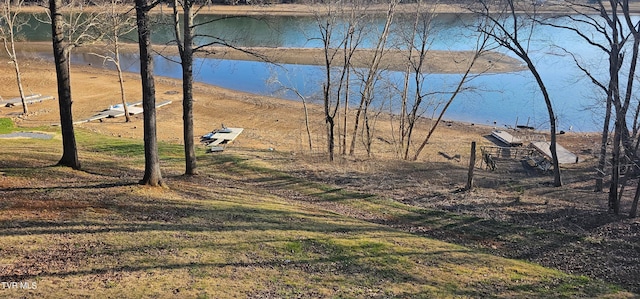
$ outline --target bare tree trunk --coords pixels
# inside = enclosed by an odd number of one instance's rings
[[[600,155],[598,160],[597,169],[597,175],[595,187],[595,192],[602,192],[604,187],[604,179],[606,172],[606,161],[609,133],[610,120],[611,116],[612,104],[612,100],[610,96],[607,97],[605,116],[602,133],[602,136],[600,148]]]
[[[614,134],[614,141],[612,153],[612,170],[608,204],[610,209],[614,214],[618,215],[620,206],[618,191],[620,176],[620,137],[621,133],[619,131],[621,130],[620,126],[616,123]]]
[[[184,18],[184,54],[182,59],[183,77],[183,132],[186,169],[185,174],[190,175],[195,175],[197,166],[196,160],[193,121],[193,43],[192,39],[193,35],[191,31],[193,18],[192,17],[190,7],[189,5],[185,5]]]
[[[627,89],[625,95],[625,108],[627,111],[631,102],[633,87],[636,77],[635,73],[640,52],[640,31],[639,29],[640,23],[631,19],[630,13],[629,0],[623,0],[622,3],[623,12],[627,26],[633,37],[633,50],[627,80]],[[638,104],[634,115],[633,134],[630,138],[628,135],[628,130],[625,132],[626,140],[623,140],[627,152],[631,161],[638,161],[637,152],[640,142],[640,138],[638,138],[637,118],[640,113],[640,104]],[[638,202],[640,196],[640,183],[639,181],[636,190],[629,215],[630,218],[636,218]],[[635,144],[631,145],[633,143],[633,138],[637,138]]]
[[[372,126],[370,125],[369,118],[369,106],[367,106],[364,111],[364,123],[366,136],[365,143],[365,149],[367,153],[367,156],[370,157],[372,156],[372,150],[371,148],[373,136],[372,131]]]
[[[25,94],[22,83],[21,73],[18,61],[15,55],[15,46],[13,40],[11,43],[12,53],[13,51],[12,57],[12,61],[14,65],[14,69],[16,74],[16,79],[22,106],[23,110],[23,114],[27,114],[28,112],[27,104],[25,100]]]
[[[637,213],[638,203],[640,199],[640,182],[638,182],[631,208],[629,214],[629,218],[635,218],[637,217]]]
[[[612,170],[608,204],[611,211],[617,215],[619,214],[620,204],[619,190],[621,157],[622,152],[621,147],[623,124],[626,114],[623,110],[623,105],[619,102],[621,101],[619,89],[619,73],[622,62],[622,57],[620,54],[622,44],[619,43],[620,36],[618,30],[618,23],[617,12],[618,8],[617,3],[612,3],[612,19],[607,21],[611,28],[612,40],[609,58],[609,74],[610,78],[608,92],[612,99],[612,104],[615,109],[616,115],[614,126],[614,131],[612,155]]]
[[[357,133],[359,128],[360,120],[364,105],[365,98],[361,96],[361,99],[357,111],[356,109],[356,114],[354,118],[354,124],[353,126],[351,143],[350,144],[349,155],[354,155],[355,151],[355,147],[357,138]]]
[[[438,117],[432,126],[428,133],[426,137],[417,150],[412,160],[417,160],[421,152],[429,141],[432,135],[441,121],[444,115],[453,101],[461,91],[463,86],[466,82],[467,77],[469,76],[470,72],[478,57],[480,56],[481,50],[479,49],[474,56],[465,73],[459,82],[455,90],[452,94],[447,102],[440,112]],[[415,114],[414,117],[415,120]]]
[[[311,152],[313,151],[312,140],[311,129],[310,131],[309,115],[306,100],[303,96],[302,98],[303,105],[305,120],[305,125],[308,141],[309,151]]]
[[[323,85],[323,104],[327,138],[327,149],[329,161],[334,161],[335,141],[335,119],[338,108],[339,110],[340,100],[333,102],[331,94],[332,81],[331,70],[336,52],[331,49],[332,36],[335,19],[332,19],[332,16],[328,16],[329,19],[323,24],[321,19],[318,22],[321,29],[322,38],[324,46],[323,50],[324,54],[325,79],[326,81]]]
[[[534,76],[542,92],[544,100],[546,105],[549,118],[550,126],[550,149],[552,161],[554,178],[554,186],[558,187],[562,186],[561,171],[559,165],[558,157],[557,152],[557,130],[556,119],[550,97],[540,75],[535,67],[531,61],[528,57],[525,60],[530,70]]]
[[[62,5],[62,0],[49,0],[49,9],[51,14],[52,20],[51,24],[52,28],[53,51],[56,69],[58,92],[58,98],[63,144],[63,154],[57,165],[72,167],[74,169],[81,169],[77,151],[72,114],[72,103],[70,81],[70,75],[68,59],[68,48],[64,46],[63,16],[58,10]]]
[[[324,106],[325,116],[325,121],[327,133],[327,146],[329,161],[334,161],[334,157],[335,139],[334,135],[335,133],[334,114],[331,113],[330,101],[330,83],[328,83],[330,79],[330,75],[327,75],[327,82],[324,87],[324,94],[325,102]],[[331,69],[327,68],[327,73],[329,73]]]
[[[413,158],[414,161],[417,160],[421,152],[429,141],[432,135],[441,121],[449,107],[462,90],[468,79],[475,64],[485,50],[489,36],[484,34],[478,38],[475,52],[464,73],[450,97],[440,112],[437,119],[433,124],[426,137],[417,150]],[[416,107],[414,107],[411,117],[411,121],[415,123],[416,117]],[[417,88],[417,93],[421,90]],[[416,103],[420,104],[421,100]],[[413,125],[409,129],[413,129]],[[422,63],[422,58],[419,62]]]
[[[303,104],[303,107],[305,119],[305,125],[308,141],[309,151],[312,152],[313,150],[312,142],[312,138],[309,120],[309,116],[306,98],[296,90],[295,91],[295,92],[301,100]]]
[[[404,76],[404,82],[402,94],[401,99],[401,108],[399,126],[400,147],[399,152],[401,158],[407,160],[410,144],[410,139],[405,145],[405,141],[407,133],[406,129],[407,123],[407,112],[408,94],[410,71],[410,67],[408,62],[407,67]],[[412,50],[409,50],[409,57],[411,56]]]
[[[557,152],[557,136],[556,134],[557,130],[556,119],[550,97],[540,75],[535,67],[527,55],[527,59],[525,59],[529,68],[534,76],[543,94],[543,96],[546,105],[550,123],[550,149],[552,161],[554,178],[554,186],[558,187],[562,186],[561,171],[559,165],[558,157]]]
[[[192,28],[193,24],[192,1],[188,0],[181,1],[183,12],[183,21],[182,36],[180,35],[178,6],[180,1],[174,0],[173,4],[175,32],[176,38],[181,59],[183,82],[183,131],[185,162],[185,175],[195,175],[197,166],[196,160],[194,135],[193,126],[193,38]]]
[[[350,67],[348,66],[350,62],[345,57],[346,68],[347,66],[346,73],[345,88],[343,116],[343,127],[342,150],[342,155],[346,155],[347,142],[348,122],[349,102],[350,94],[349,96],[350,90],[350,73],[351,75]],[[346,47],[347,43],[345,43],[345,51],[347,50]]]
[[[117,70],[120,88],[121,97],[121,101],[125,114],[125,121],[130,123],[131,119],[126,101],[123,73],[120,63],[119,45],[117,32],[114,32],[114,61]]]
[[[470,69],[469,69],[461,81],[460,81],[456,90],[449,99],[443,108],[440,112],[437,118],[431,127],[426,137],[421,144],[417,150],[412,160],[415,161],[417,160],[421,152],[429,141],[432,135],[441,121],[444,115],[455,98],[456,98],[465,82],[466,77]]]
[[[135,0],[140,54],[141,67],[140,71],[142,83],[144,118],[144,140],[145,162],[145,172],[141,184],[153,186],[163,186],[163,184],[159,161],[158,151],[156,119],[156,113],[155,106],[156,102],[155,95],[155,86],[153,72],[153,61],[150,34],[149,13],[150,7],[145,0]]]
[[[404,30],[400,33],[404,38],[406,45],[409,49],[407,56],[407,64],[404,76],[404,82],[402,96],[402,117],[400,126],[402,157],[405,160],[409,160],[409,152],[413,141],[412,137],[414,128],[419,117],[419,111],[423,104],[424,96],[423,81],[424,79],[423,68],[429,48],[431,29],[431,23],[435,11],[426,11],[423,0],[417,1],[417,8],[410,30]],[[413,74],[413,80],[415,84],[415,94],[412,96],[413,100],[409,105],[409,83],[411,74]]]
[[[100,9],[108,10],[108,13],[99,13],[94,16],[89,16],[94,20],[93,24],[88,28],[93,32],[102,33],[97,36],[105,35],[105,42],[112,47],[110,54],[89,53],[95,56],[102,58],[105,62],[110,62],[114,63],[118,75],[118,79],[120,90],[120,96],[125,118],[125,122],[130,122],[131,118],[128,107],[126,97],[124,80],[120,56],[120,37],[125,35],[136,29],[133,19],[128,12],[122,12],[117,9],[123,5],[121,0],[110,0],[102,5],[98,4]],[[102,40],[99,36],[97,39]]]
[[[369,122],[367,113],[374,98],[374,89],[380,69],[380,62],[385,51],[389,33],[395,14],[395,8],[398,2],[397,0],[392,0],[388,5],[385,22],[383,30],[378,38],[371,62],[367,71],[367,75],[364,79],[364,86],[362,89],[361,98],[361,108],[363,103],[364,105],[363,116],[367,139],[365,141],[367,154],[371,157],[371,144],[373,136]],[[358,119],[355,120],[354,133],[352,144],[354,147],[357,128]],[[349,152],[353,155],[353,147]]]

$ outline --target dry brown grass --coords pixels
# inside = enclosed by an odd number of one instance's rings
[[[52,166],[61,152],[55,148],[59,140],[2,139],[3,150],[12,153],[0,160],[0,206],[3,216],[0,220],[0,278],[4,281],[37,282],[37,290],[1,289],[0,296],[38,298],[83,297],[110,297],[285,298],[294,297],[315,298],[338,297],[362,298],[379,297],[419,298],[463,296],[480,297],[491,296],[529,298],[533,296],[552,297],[575,296],[625,298],[633,295],[614,286],[581,276],[574,276],[528,263],[504,258],[423,237],[418,232],[408,233],[402,225],[417,225],[455,234],[462,234],[454,226],[470,221],[483,224],[473,218],[464,218],[402,204],[370,194],[350,191],[334,185],[318,183],[313,177],[300,179],[272,167],[292,158],[284,153],[236,148],[233,154],[209,155],[199,154],[201,174],[192,178],[181,176],[181,147],[162,143],[160,150],[164,173],[171,189],[144,187],[135,183],[142,173],[141,142],[133,140],[99,135],[79,129],[78,138],[85,171]],[[372,163],[361,171],[379,171]],[[491,235],[483,235],[483,239],[492,240]]]

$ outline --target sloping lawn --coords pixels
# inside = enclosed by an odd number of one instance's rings
[[[9,283],[0,287],[0,297],[61,298],[95,297],[100,298],[362,298],[507,297],[511,298],[554,297],[606,297],[625,298],[633,295],[608,284],[581,276],[574,276],[525,262],[501,258],[333,212],[323,208],[323,203],[354,198],[366,210],[368,201],[380,212],[399,210],[398,204],[357,194],[333,192],[329,187],[282,179],[282,174],[229,154],[199,156],[200,175],[190,178],[182,176],[181,147],[163,144],[161,151],[164,175],[169,185],[168,189],[137,186],[144,166],[141,143],[78,132],[83,172],[54,166],[60,156],[60,140],[0,139],[3,157],[0,161],[0,280]],[[299,188],[318,201],[295,201],[264,190],[258,180],[284,192]]]

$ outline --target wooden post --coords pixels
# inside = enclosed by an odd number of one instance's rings
[[[468,177],[466,188],[467,192],[471,190],[473,185],[473,174],[475,166],[476,156],[476,143],[475,141],[471,143],[471,152],[469,164]]]

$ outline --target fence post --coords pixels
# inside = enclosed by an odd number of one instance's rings
[[[467,192],[471,190],[473,185],[473,174],[475,166],[476,156],[476,143],[474,140],[471,144],[471,152],[469,164],[468,177],[466,188]]]

